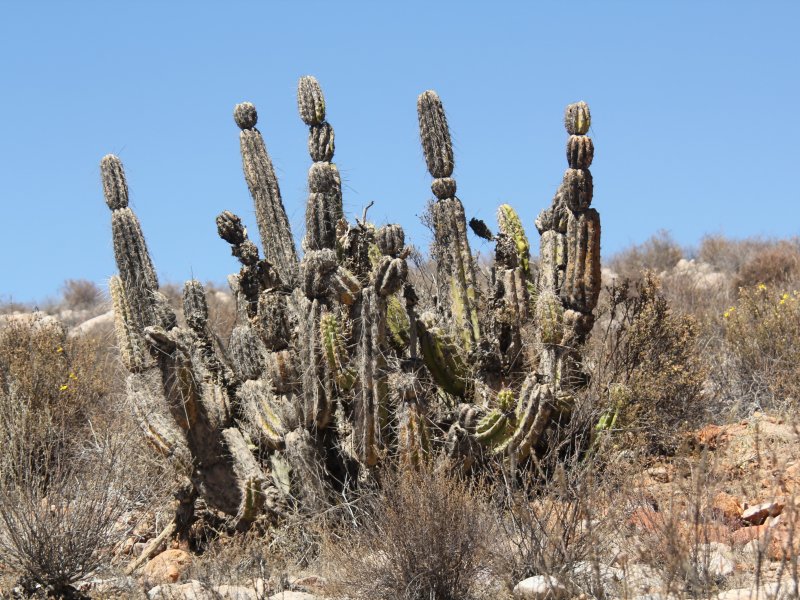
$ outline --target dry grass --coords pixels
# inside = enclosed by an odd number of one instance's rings
[[[492,545],[496,543],[495,530],[488,507],[479,490],[456,478],[427,471],[408,470],[388,476],[380,493],[364,500],[352,526],[329,532],[327,544],[323,551],[323,563],[330,566],[333,591],[340,597],[365,599],[392,598],[400,600],[464,600],[483,597],[484,576],[489,574]]]

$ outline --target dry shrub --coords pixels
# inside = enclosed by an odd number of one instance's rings
[[[741,289],[738,302],[724,312],[726,364],[722,364],[717,383],[721,393],[736,402],[747,405],[741,408],[748,413],[757,408],[786,409],[797,406],[800,399],[800,291],[777,288],[762,283],[755,286]]]
[[[110,411],[108,401],[111,392],[108,373],[114,371],[96,341],[79,337],[67,338],[57,320],[38,314],[34,314],[11,320],[0,326],[0,412],[9,410],[7,404],[11,402],[24,406],[26,411],[39,416],[40,431],[27,431],[28,445],[35,446],[40,444],[51,445],[53,430],[61,431],[64,439],[79,439],[87,435],[91,416],[107,415]],[[103,420],[95,418],[94,425],[108,424]]]
[[[660,289],[659,280],[650,272],[645,272],[643,281],[632,288],[628,280],[609,288],[606,305],[601,308],[589,361],[595,365],[593,383],[596,397],[606,398],[610,410],[602,425],[624,431],[626,443],[636,446],[643,444],[652,452],[670,452],[676,447],[679,432],[698,425],[707,417],[703,400],[703,389],[707,371],[698,348],[698,326],[691,316],[675,314]]]
[[[761,283],[769,285],[781,285],[797,280],[800,275],[800,250],[796,244],[788,241],[781,241],[758,252],[741,267],[734,282],[734,289],[745,287],[751,287]]]
[[[90,438],[92,410],[107,400],[105,384],[93,348],[81,340],[67,340],[56,320],[34,317],[12,321],[0,329],[0,551],[4,565],[16,573],[27,588],[41,587],[58,596],[68,596],[74,591],[72,585],[101,567],[119,533],[115,525],[126,503],[121,484],[122,468],[118,461],[120,454],[112,440],[94,438],[91,447],[83,442]]]
[[[549,478],[536,480],[526,479],[520,487],[504,486],[504,509],[498,513],[499,526],[508,549],[499,558],[505,577],[511,584],[535,575],[548,575],[571,587],[576,596],[582,593],[601,598],[604,592],[599,571],[612,560],[610,544],[619,519],[613,514],[612,483],[616,478],[607,465],[603,467],[588,454],[572,453],[559,458]]]
[[[408,470],[386,476],[382,491],[365,500],[363,508],[350,527],[332,532],[323,551],[324,563],[331,565],[333,590],[342,597],[369,600],[389,598],[401,600],[464,600],[481,597],[481,576],[488,572],[489,545],[495,538],[494,526],[480,492],[465,482],[443,473]]]
[[[63,308],[76,311],[92,309],[103,300],[103,294],[99,287],[93,282],[85,279],[67,279],[62,286],[62,302]]]
[[[17,441],[19,435],[25,433],[26,422],[36,417],[13,412],[4,414],[0,442],[4,444],[2,479],[0,483],[0,554],[5,567],[18,575],[23,588],[31,592],[40,587],[57,597],[72,597],[75,593],[74,585],[107,565],[114,545],[121,539],[122,532],[116,525],[128,504],[121,485],[122,468],[113,447],[101,445],[78,454],[64,452],[63,445],[59,450],[45,453],[31,453],[32,449]],[[34,430],[43,425],[35,423]]]
[[[615,254],[609,261],[610,268],[622,278],[626,278],[635,281],[640,279],[645,271],[653,271],[660,273],[673,268],[684,255],[684,251],[667,231],[661,230],[642,243]]]

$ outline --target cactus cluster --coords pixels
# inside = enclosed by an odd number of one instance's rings
[[[516,467],[542,448],[545,433],[576,392],[579,349],[591,329],[599,285],[599,217],[591,207],[593,144],[586,135],[590,114],[584,102],[567,107],[569,168],[551,206],[535,222],[542,236],[539,272],[532,267],[530,244],[519,216],[508,204],[498,208],[498,234],[472,219],[473,230],[496,245],[490,285],[481,290],[469,241],[464,206],[456,195],[453,149],[441,99],[433,90],[419,95],[417,107],[422,146],[435,197],[430,206],[436,281],[434,297],[421,296],[409,279],[405,234],[398,224],[375,226],[363,217],[350,224],[343,216],[341,180],[334,162],[334,135],[319,82],[307,75],[298,84],[298,113],[309,129],[308,197],[302,259],[298,257],[275,173],[251,103],[236,105],[233,118],[239,127],[244,175],[254,202],[264,258],[239,217],[225,210],[217,218],[217,230],[239,263],[239,271],[228,278],[238,309],[236,324],[226,348],[209,332],[204,288],[195,279],[184,284],[182,326],[161,292],[138,219],[127,205],[128,191],[120,159],[110,155],[101,160],[102,187],[111,213],[114,248],[119,274],[110,281],[121,355],[129,373],[126,387],[144,432],[156,450],[174,462],[184,477],[183,498],[198,498],[245,526],[261,516],[276,517],[291,503],[313,506],[344,487],[371,478],[381,463],[413,465],[435,461],[447,467],[468,470],[493,455]]]

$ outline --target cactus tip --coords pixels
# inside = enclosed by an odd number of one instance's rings
[[[100,163],[101,175],[105,200],[111,210],[117,210],[128,206],[128,190],[123,167],[119,158],[111,153],[102,158]]]
[[[236,123],[242,130],[251,129],[256,125],[258,116],[257,113],[256,108],[251,102],[242,102],[244,103],[237,104],[234,109],[234,119]]]

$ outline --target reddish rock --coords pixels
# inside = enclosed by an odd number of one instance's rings
[[[759,525],[763,524],[767,517],[774,517],[780,515],[785,506],[785,502],[777,501],[768,502],[749,507],[742,512],[741,519],[754,525]]]
[[[769,528],[766,524],[757,526],[744,527],[732,533],[731,539],[734,547],[744,546],[749,542],[753,540],[762,538],[765,535]]]
[[[711,509],[714,515],[729,523],[737,523],[740,519],[744,510],[736,497],[724,492],[719,492],[712,501]]]
[[[143,570],[143,577],[146,583],[150,585],[173,583],[177,581],[183,573],[187,570],[191,563],[192,557],[188,552],[176,549],[170,549],[163,552],[152,559],[146,564]]]
[[[637,529],[648,532],[653,532],[663,528],[663,517],[653,509],[645,507],[640,507],[633,511],[627,520],[628,525]]]

